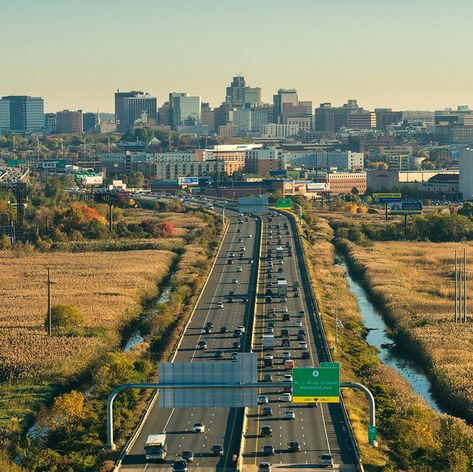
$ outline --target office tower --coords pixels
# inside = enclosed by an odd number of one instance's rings
[[[218,107],[214,108],[214,127],[217,132],[220,126],[224,126],[232,122],[233,116],[233,108],[228,102],[224,102]]]
[[[8,100],[4,99],[0,99],[0,135],[8,133],[10,130],[10,103]]]
[[[247,106],[251,106],[255,103],[261,102],[261,88],[257,87],[251,87],[247,86],[244,77],[238,76],[234,77],[229,87],[226,88],[225,102],[232,107],[236,107],[237,108]]]
[[[459,163],[459,190],[463,195],[463,200],[471,200],[473,197],[473,149],[468,148],[460,150]]]
[[[227,103],[233,107],[242,107],[244,104],[245,80],[243,76],[234,77],[229,87],[226,88],[226,92],[225,101]]]
[[[44,124],[44,104],[43,99],[39,97],[21,96],[5,96],[1,98],[8,100],[10,104],[10,130],[15,131],[26,132],[43,130]]]
[[[348,100],[348,102],[341,107],[332,107],[330,103],[324,103],[320,104],[320,107],[315,109],[314,124],[314,130],[319,131],[330,133],[338,132],[341,127],[347,127],[348,114],[355,112],[362,112],[364,108],[359,107],[356,100]]]
[[[44,127],[45,133],[49,134],[53,134],[56,133],[56,122],[57,124],[56,118],[56,114],[54,113],[48,113],[46,114],[45,115],[45,120]]]
[[[386,130],[388,126],[396,124],[402,121],[402,111],[394,111],[390,108],[375,108],[376,120],[376,128],[382,130]]]
[[[169,103],[171,104],[172,114],[172,123],[174,128],[181,126],[190,126],[200,124],[201,102],[199,96],[189,96],[187,93],[173,92],[169,94]]]
[[[202,125],[206,125],[208,128],[209,132],[214,132],[215,130],[215,123],[214,110],[210,107],[209,103],[202,103],[201,108],[201,123]]]
[[[162,106],[158,108],[158,124],[160,125],[167,126],[171,126],[172,124],[172,111],[169,102],[165,102]]]
[[[252,106],[258,103],[261,103],[261,88],[259,87],[245,87],[244,92],[244,106],[249,107],[247,106]]]
[[[251,130],[252,126],[251,117],[251,110],[248,108],[236,108],[233,112],[233,124],[238,127],[239,133],[243,133]]]
[[[263,127],[269,123],[272,115],[272,107],[269,105],[260,105],[251,107],[251,131],[253,132],[262,133]]]
[[[65,110],[57,113],[56,116],[56,132],[59,134],[83,134],[83,115],[82,110],[74,111]]]
[[[137,119],[141,119],[144,114],[148,117],[146,118],[155,120],[157,113],[157,99],[149,94],[140,91],[120,92],[118,90],[115,94],[115,117],[117,125],[117,131],[122,132],[127,132]]]
[[[376,115],[374,112],[364,111],[353,111],[347,114],[347,127],[354,129],[367,129],[376,128]]]
[[[97,120],[98,113],[96,113],[88,112],[83,114],[83,132],[86,133],[93,133],[96,131],[96,127],[98,123],[98,118]]]
[[[274,112],[274,119],[276,123],[283,123],[283,110],[284,104],[288,103],[294,105],[294,106],[298,105],[298,97],[296,89],[279,89],[277,94],[273,96]]]

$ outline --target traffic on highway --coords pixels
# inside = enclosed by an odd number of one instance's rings
[[[289,218],[276,212],[261,216],[247,215],[226,208],[227,226],[212,269],[173,357],[172,362],[235,362],[240,352],[255,351],[258,357],[258,376],[260,382],[283,382],[288,384],[279,390],[271,388],[256,390],[258,408],[182,408],[157,408],[157,402],[153,401],[140,427],[127,446],[120,467],[121,471],[164,469],[178,472],[195,469],[201,471],[233,471],[264,472],[274,470],[290,470],[297,466],[349,471],[357,470],[355,453],[348,433],[346,421],[338,404],[293,404],[292,399],[292,370],[296,367],[319,367],[321,333],[317,329],[306,299],[307,295],[300,268],[300,246]],[[205,207],[213,211],[221,211],[211,205],[206,201]]]

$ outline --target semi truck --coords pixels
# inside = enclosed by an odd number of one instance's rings
[[[147,439],[144,447],[147,461],[164,461],[167,454],[166,433],[155,434],[149,435]]]
[[[274,350],[275,343],[274,339],[274,335],[267,334],[263,334],[262,339],[262,341],[263,351],[270,350]]]

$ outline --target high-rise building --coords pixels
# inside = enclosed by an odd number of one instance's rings
[[[167,126],[171,126],[172,124],[172,111],[169,102],[165,102],[162,106],[158,108],[158,124],[160,125]]]
[[[259,105],[251,107],[251,132],[262,133],[264,126],[270,122],[270,116],[272,116],[272,110],[270,105],[265,105],[259,104]]]
[[[186,93],[176,92],[169,93],[169,100],[172,110],[172,124],[174,128],[181,126],[191,126],[200,124],[201,112],[201,100],[199,96],[190,96]]]
[[[117,131],[122,132],[127,132],[137,119],[141,119],[145,113],[148,119],[156,120],[157,108],[157,99],[149,94],[138,91],[123,92],[117,91],[115,94],[115,118],[117,125]]]
[[[247,106],[253,106],[253,105],[261,102],[261,88],[259,87],[245,87],[244,92],[244,105]]]
[[[60,134],[83,134],[83,115],[82,110],[74,111],[64,110],[56,114],[56,132]]]
[[[346,127],[354,129],[371,129],[376,127],[376,115],[374,112],[364,111],[353,111],[347,114],[347,122]]]
[[[289,103],[283,103],[282,110],[282,117],[283,123],[287,123],[288,118],[303,118],[312,117],[312,101],[298,101],[297,104]]]
[[[83,114],[83,132],[86,133],[91,133],[95,132],[97,124],[97,116],[98,114],[90,112],[88,112]]]
[[[332,107],[330,103],[324,103],[320,104],[320,107],[315,109],[314,124],[314,130],[329,133],[338,132],[341,127],[346,127],[348,114],[359,111],[363,111],[363,108],[359,107],[356,100],[348,100],[348,102],[341,107]]]
[[[244,104],[244,94],[246,85],[244,77],[240,76],[236,76],[238,77],[234,77],[229,87],[226,88],[226,92],[225,101],[227,103],[233,107],[242,107]]]
[[[386,130],[388,126],[396,124],[402,121],[402,111],[394,111],[390,108],[375,108],[376,120],[376,128],[382,130]]]
[[[294,106],[298,106],[298,97],[296,89],[279,89],[277,94],[273,96],[274,112],[274,119],[276,123],[283,123],[283,118],[284,104],[291,104]]]
[[[45,114],[45,120],[44,127],[45,133],[49,134],[53,134],[56,133],[56,123],[57,125],[56,117],[56,113],[49,113]]]
[[[10,130],[10,103],[8,100],[4,99],[0,99],[0,135],[8,133]]]
[[[463,195],[463,200],[471,200],[473,197],[473,149],[469,148],[460,151],[459,164],[459,190]]]
[[[5,96],[1,98],[8,100],[10,105],[10,129],[13,131],[27,132],[34,131],[41,131],[44,127],[44,103],[43,99],[39,97],[21,96]]]
[[[214,110],[210,107],[209,103],[202,103],[201,108],[201,123],[202,125],[206,125],[208,128],[209,132],[213,133],[215,130],[215,121]]]
[[[252,126],[251,119],[251,110],[248,108],[236,108],[233,112],[233,124],[238,127],[240,134],[251,130]]]

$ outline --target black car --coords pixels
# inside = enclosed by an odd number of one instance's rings
[[[232,343],[232,347],[235,349],[240,349],[241,345],[240,342],[236,341]]]
[[[304,341],[305,339],[304,335],[300,334],[297,334],[296,339],[299,341]]]
[[[270,407],[264,407],[262,411],[262,415],[265,416],[271,416],[273,415],[272,408]]]
[[[263,382],[270,382],[272,381],[272,377],[271,374],[267,373],[268,374],[264,374],[263,378]]]
[[[301,356],[302,359],[309,359],[310,357],[310,352],[308,351],[304,351]]]
[[[214,326],[212,322],[207,322],[205,326],[211,328],[209,329],[213,329]]]
[[[260,432],[262,437],[271,437],[272,435],[272,428],[269,426],[262,426]]]
[[[298,334],[301,335],[305,336],[306,334],[306,333],[305,329],[302,328],[298,330]]]
[[[187,461],[182,459],[178,459],[174,461],[172,465],[172,471],[175,472],[185,472],[188,470]]]
[[[210,451],[211,455],[218,456],[223,456],[224,450],[223,446],[220,444],[216,444],[212,446]]]
[[[181,454],[181,459],[182,459],[189,463],[194,461],[194,455],[192,451],[188,450],[184,450]]]
[[[215,358],[222,359],[224,356],[222,351],[218,350],[219,351],[215,351]]]
[[[273,446],[271,445],[264,445],[262,449],[262,455],[264,456],[275,455],[275,451]]]
[[[225,334],[223,333],[228,333],[228,329],[224,326],[222,328],[221,326],[220,333]]]
[[[282,347],[290,347],[290,340],[286,338],[285,337],[282,341]]]
[[[227,264],[230,265],[234,264],[233,263],[233,260],[229,259],[228,261],[227,259]]]
[[[301,446],[300,442],[296,441],[292,441],[288,443],[288,448],[289,452],[300,452],[301,450]]]

